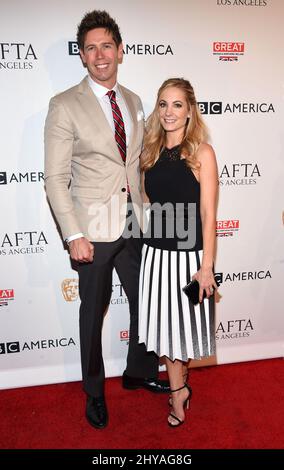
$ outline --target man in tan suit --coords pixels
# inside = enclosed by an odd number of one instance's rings
[[[62,232],[63,239],[67,241],[71,258],[78,262],[80,305],[80,335],[83,384],[87,396],[86,415],[88,422],[97,429],[107,426],[108,416],[104,393],[105,376],[101,340],[103,317],[110,300],[112,288],[112,273],[114,266],[128,298],[130,310],[130,338],[126,369],[123,375],[123,387],[129,389],[144,388],[156,392],[169,392],[168,382],[157,380],[158,364],[155,354],[147,353],[144,345],[138,343],[138,289],[141,242],[138,238],[125,236],[126,216],[135,212],[127,210],[130,200],[138,219],[141,209],[139,158],[141,152],[144,128],[142,103],[139,97],[117,83],[118,64],[122,61],[123,55],[122,39],[117,24],[106,12],[96,10],[85,15],[78,27],[77,38],[82,61],[88,70],[88,74],[81,83],[51,99],[45,127],[45,180],[47,195]]]

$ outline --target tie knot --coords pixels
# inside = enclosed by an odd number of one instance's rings
[[[109,90],[107,93],[108,96],[110,100],[115,100],[116,98],[116,92],[113,90]]]

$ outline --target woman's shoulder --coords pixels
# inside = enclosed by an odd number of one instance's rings
[[[206,143],[201,143],[198,148],[196,152],[196,157],[197,159],[201,164],[214,163],[216,162],[216,156],[213,148],[210,144]]]
[[[213,148],[210,144],[206,143],[201,143],[196,153],[197,160],[200,164],[200,183],[204,177],[213,177],[215,181],[217,177],[217,171],[218,173],[216,156]]]
[[[209,158],[214,156],[215,158],[215,153],[213,147],[209,143],[205,143],[205,142],[200,144],[196,152],[196,153],[197,158]]]

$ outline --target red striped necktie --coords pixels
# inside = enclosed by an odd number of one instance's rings
[[[116,92],[113,90],[109,90],[107,94],[110,100],[115,128],[115,139],[117,143],[118,148],[120,152],[122,160],[125,162],[126,158],[126,137],[123,119],[120,109],[116,101]]]

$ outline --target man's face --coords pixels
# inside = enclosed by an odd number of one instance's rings
[[[109,33],[103,28],[96,28],[88,32],[85,37],[84,50],[80,50],[80,54],[83,62],[86,66],[92,79],[99,84],[109,89],[110,89],[115,85],[117,78],[117,74],[118,64],[122,61],[123,53],[123,48],[122,43],[117,47],[112,37],[111,33]]]

